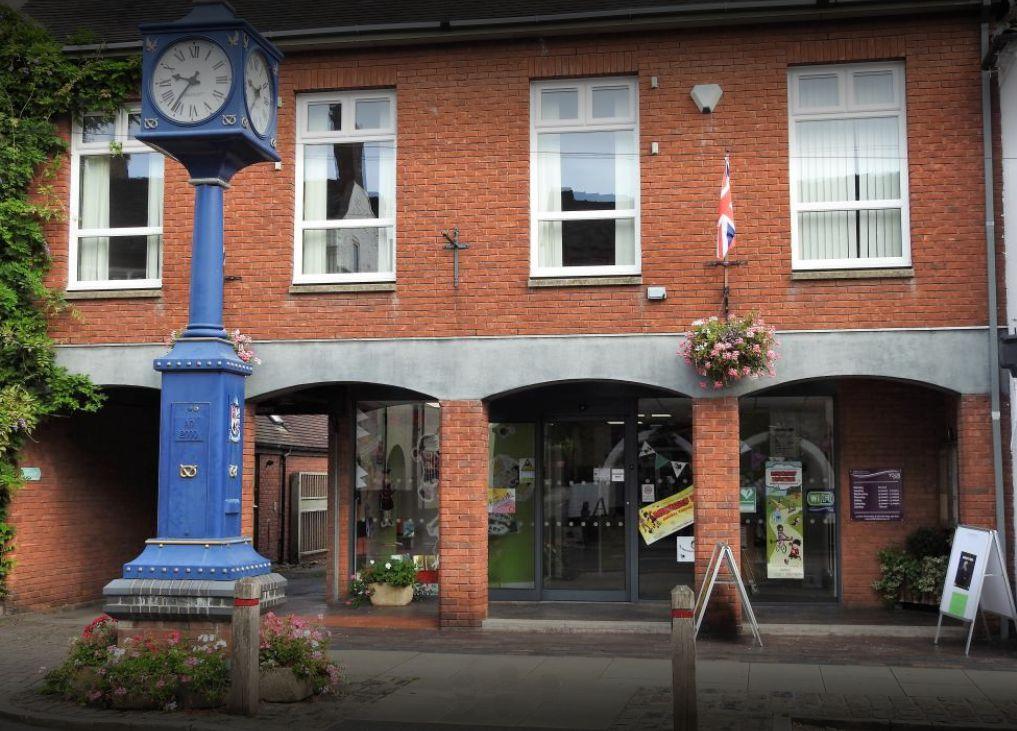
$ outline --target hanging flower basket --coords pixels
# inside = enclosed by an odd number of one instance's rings
[[[238,329],[227,330],[227,338],[232,345],[235,352],[240,360],[251,365],[259,365],[263,362],[256,356],[252,347],[253,339],[248,335],[244,334]],[[169,336],[168,343],[171,347],[181,335],[180,331],[172,330]]]
[[[762,375],[775,376],[774,365],[777,358],[774,329],[768,326],[753,313],[743,317],[732,317],[726,321],[715,317],[694,322],[686,340],[679,350],[679,354],[704,379],[699,384],[701,388],[720,389],[731,385],[745,377],[756,378]]]

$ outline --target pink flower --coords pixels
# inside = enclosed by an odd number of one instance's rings
[[[727,374],[732,377],[738,377],[739,373],[738,369],[733,368],[729,368],[731,369],[728,369]]]
[[[199,660],[195,657],[192,656],[187,658],[184,662],[185,665],[192,668],[199,664]]]
[[[708,383],[705,381],[700,381],[699,384],[700,389],[704,389],[708,388]]]
[[[113,692],[115,696],[121,697],[127,694],[126,688],[122,686],[118,686]]]
[[[723,388],[724,385],[722,381],[718,380],[715,380],[713,384],[714,389],[718,389]]]
[[[95,690],[91,690],[87,695],[88,700],[93,702],[96,701],[102,697],[101,691]]]

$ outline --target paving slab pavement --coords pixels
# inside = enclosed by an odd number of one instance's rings
[[[96,614],[94,609],[0,617],[0,727],[31,722],[54,728],[186,728],[192,731],[282,727],[376,731],[419,729],[596,729],[600,731],[649,731],[672,728],[668,644],[627,635],[553,638],[516,633],[493,640],[489,633],[361,631],[335,634],[333,652],[345,669],[347,679],[342,697],[291,706],[263,704],[258,719],[235,718],[218,712],[162,714],[78,708],[36,692],[41,667],[53,667],[64,655],[68,641]],[[973,647],[984,655],[964,658],[961,648],[944,649],[908,641],[870,646],[856,644],[853,656],[833,637],[825,648],[817,638],[799,638],[796,645],[775,640],[762,650],[740,643],[700,642],[697,675],[702,729],[791,728],[792,718],[833,724],[848,720],[873,724],[976,724],[983,728],[1017,728],[1017,647]]]

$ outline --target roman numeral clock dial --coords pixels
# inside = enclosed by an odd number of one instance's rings
[[[223,49],[215,42],[200,37],[179,41],[167,47],[156,63],[152,76],[152,99],[159,111],[168,118],[179,123],[199,123],[208,119],[222,108],[229,95],[233,79],[232,64]]]
[[[257,49],[248,54],[245,64],[245,98],[253,128],[260,136],[264,136],[272,120],[274,102],[273,87],[273,82],[265,56]]]

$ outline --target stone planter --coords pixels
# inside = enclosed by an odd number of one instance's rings
[[[113,694],[111,698],[111,704],[114,709],[121,710],[151,710],[160,708],[160,704],[152,697],[144,693],[136,691],[129,691],[125,694],[120,696]]]
[[[386,584],[374,583],[368,585],[371,591],[370,599],[373,606],[404,606],[409,604],[413,598],[413,586],[397,587]]]
[[[260,671],[260,699],[267,702],[282,703],[291,703],[301,701],[309,697],[313,691],[313,686],[310,679],[299,679],[290,668],[269,668]]]
[[[189,689],[183,688],[177,692],[177,697],[181,707],[187,709],[209,709],[221,706],[224,702],[224,696],[210,696],[206,694]]]
[[[74,671],[69,680],[70,695],[73,697],[83,697],[98,686],[100,677],[96,669],[92,667],[83,667]]]

